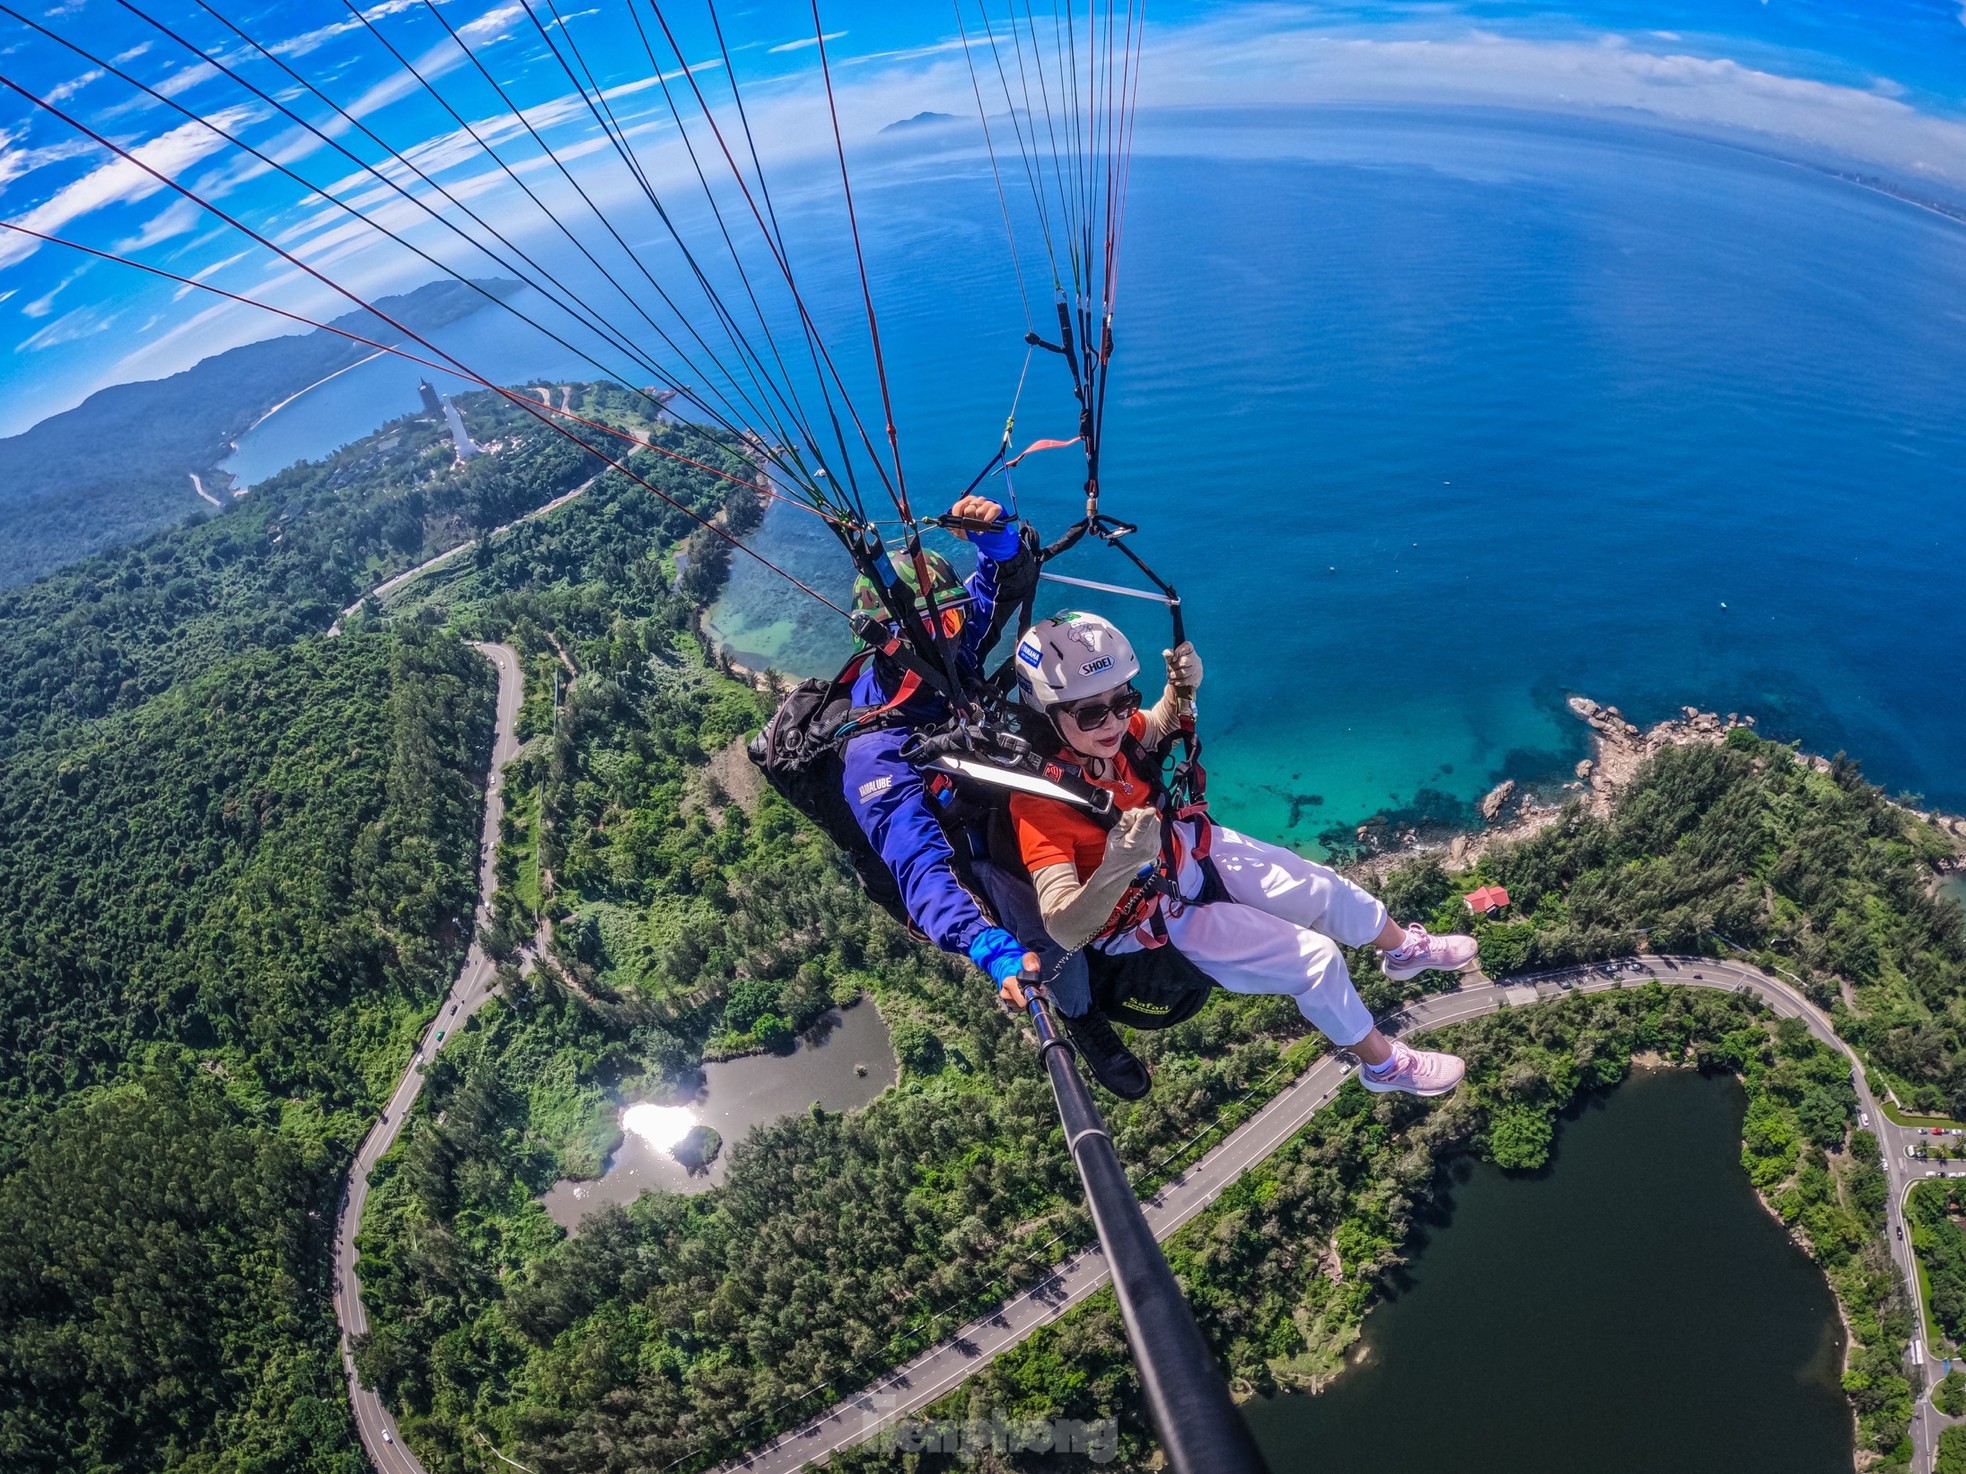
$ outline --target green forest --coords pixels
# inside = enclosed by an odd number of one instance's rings
[[[401,420],[324,461],[291,468],[221,515],[91,559],[0,597],[0,952],[0,1409],[0,1468],[39,1471],[167,1469],[355,1474],[367,1466],[353,1435],[329,1304],[328,1244],[347,1162],[412,1051],[468,943],[494,673],[437,611],[416,609],[324,636],[341,605],[390,571],[469,539],[593,475],[593,460],[488,394],[460,403],[475,436],[497,450],[459,469],[431,423]],[[688,519],[612,472],[597,481],[583,564],[657,568]],[[729,486],[643,451],[634,468],[708,510]],[[655,435],[743,470],[743,461],[688,429],[663,425]],[[610,386],[585,387],[580,402],[602,409],[639,402]]]
[[[1575,801],[1554,824],[1517,843],[1497,846],[1465,874],[1451,876],[1437,864],[1411,865],[1393,877],[1388,890],[1398,909],[1461,928],[1469,918],[1458,897],[1479,884],[1503,883],[1514,902],[1509,919],[1477,921],[1484,968],[1490,975],[1622,955],[1644,945],[1661,952],[1717,953],[1732,945],[1797,981],[1863,1055],[1875,1078],[1911,1107],[1966,1113],[1966,929],[1958,904],[1933,893],[1934,865],[1955,855],[1953,841],[1935,826],[1891,802],[1845,757],[1816,768],[1788,747],[1735,728],[1722,745],[1667,747],[1651,761],[1604,819]]]

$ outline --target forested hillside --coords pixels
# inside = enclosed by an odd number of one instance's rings
[[[1468,874],[1451,879],[1436,864],[1414,867],[1393,882],[1402,907],[1460,926],[1467,920],[1458,895],[1477,884],[1501,881],[1514,901],[1511,920],[1478,924],[1484,966],[1491,972],[1619,955],[1646,941],[1656,950],[1711,951],[1731,943],[1796,976],[1878,1075],[1909,1105],[1966,1115],[1966,935],[1959,905],[1934,893],[1935,864],[1953,856],[1953,843],[1943,831],[1892,803],[1845,757],[1819,767],[1786,747],[1736,728],[1721,746],[1668,746],[1642,770],[1606,820],[1575,804],[1557,823],[1516,844],[1501,846]]]
[[[77,566],[0,600],[0,1079],[0,1468],[40,1471],[184,1470],[354,1474],[364,1466],[347,1410],[329,1305],[327,1242],[346,1166],[460,960],[468,933],[494,674],[435,612],[357,621],[338,639],[323,635],[337,608],[387,572],[469,537],[593,476],[593,460],[489,395],[465,406],[475,435],[498,450],[456,471],[435,427],[405,420],[327,460],[283,473],[276,496]],[[659,560],[688,520],[620,477],[608,479],[609,532],[623,565],[656,570],[651,595],[670,599]],[[711,505],[729,486],[643,452],[637,466]],[[672,426],[660,432],[719,456],[723,450]]]
[[[29,586],[0,593],[0,751],[26,734],[128,708],[242,649],[275,648],[328,627],[337,611],[385,578],[577,486],[598,468],[591,456],[510,402],[485,392],[459,401],[474,438],[500,450],[453,469],[451,442],[440,423],[419,416],[398,420],[322,461],[302,463],[274,476],[249,499],[212,518],[72,565]],[[619,391],[596,390],[596,399],[628,398]],[[672,430],[689,445],[689,431]]]
[[[227,481],[218,467],[230,452],[230,442],[276,403],[376,351],[338,335],[319,330],[252,343],[221,352],[165,379],[115,385],[15,436],[0,440],[0,509],[11,534],[0,550],[0,588],[25,582],[74,559],[150,534],[204,512],[188,477],[199,472],[215,492]],[[462,282],[446,280],[376,302],[377,309],[419,333],[430,333],[488,305],[485,297]],[[406,341],[376,315],[364,310],[335,319],[336,325],[378,342]],[[403,364],[404,409],[413,407],[418,368]],[[515,290],[517,283],[493,281],[482,284],[496,296]]]

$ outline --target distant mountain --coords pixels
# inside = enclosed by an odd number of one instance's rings
[[[944,124],[961,121],[957,115],[925,110],[911,117],[890,123],[881,129],[883,133]]]
[[[188,478],[198,473],[214,496],[223,497],[228,478],[218,468],[236,437],[276,403],[375,351],[323,330],[235,347],[164,379],[115,385],[11,438],[0,439],[0,523],[8,532],[0,548],[0,588],[25,583],[69,561],[127,542],[204,510]],[[439,281],[374,305],[420,335],[444,327],[486,306],[485,298],[461,281]],[[371,312],[360,311],[335,320],[335,325],[382,343],[404,341]],[[492,279],[479,284],[499,297],[518,290],[518,283]]]

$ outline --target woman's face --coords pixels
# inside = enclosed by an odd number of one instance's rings
[[[1139,693],[1130,684],[1115,691],[1060,705],[1057,725],[1071,748],[1082,757],[1109,759],[1117,752],[1126,733],[1131,716],[1142,705]]]

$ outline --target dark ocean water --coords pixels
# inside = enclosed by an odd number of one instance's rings
[[[1385,1463],[1474,1474],[1834,1474],[1851,1469],[1851,1420],[1839,1383],[1842,1329],[1824,1276],[1756,1200],[1738,1158],[1744,1094],[1733,1078],[1641,1072],[1562,1128],[1557,1159],[1546,1175],[1514,1181],[1493,1167],[1478,1167],[1452,1192],[1451,1221],[1414,1256],[1406,1285],[1366,1319],[1362,1358],[1321,1395],[1281,1397],[1251,1406],[1248,1417],[1273,1467],[1280,1471]]]
[[[1312,845],[1319,831],[1394,807],[1452,814],[1501,778],[1562,775],[1585,748],[1563,697],[1581,691],[1645,721],[1687,704],[1756,714],[1766,732],[1854,755],[1887,787],[1966,807],[1960,556],[1966,526],[1959,388],[1966,380],[1966,227],[1807,167],[1650,129],[1465,110],[1187,116],[1143,134],[1127,228],[1104,476],[1107,509],[1142,524],[1139,549],[1181,587],[1208,671],[1202,706],[1223,816],[1262,834]],[[912,158],[869,169],[859,191],[910,480],[919,506],[959,490],[994,447],[1024,360],[1024,321],[987,172],[968,159]],[[714,622],[734,649],[804,672],[828,665],[845,644],[836,618],[743,560]],[[258,472],[335,443],[413,405],[410,371],[380,364],[351,373],[248,437],[240,459]],[[464,326],[467,356],[501,378],[576,370],[485,313]],[[844,563],[810,517],[774,508],[760,545],[825,586],[845,588]],[[816,213],[800,258],[820,313],[846,323],[857,304],[849,254]],[[1031,460],[1015,491],[1041,526],[1061,526],[1076,506],[1074,452]],[[1056,361],[1039,359],[1019,408],[1018,441],[1073,429]],[[1107,608],[1159,648],[1153,608],[1117,600]],[[1090,553],[1067,570],[1100,579],[1124,573],[1112,554]]]

